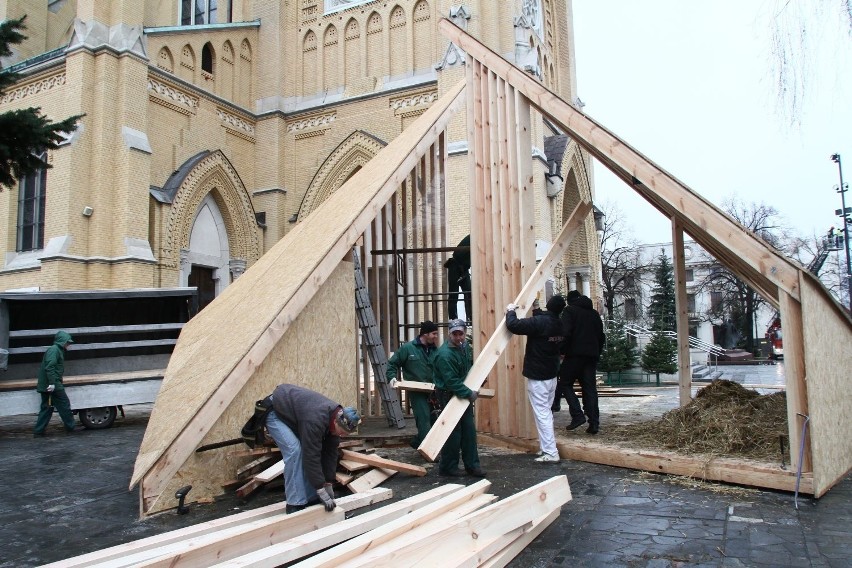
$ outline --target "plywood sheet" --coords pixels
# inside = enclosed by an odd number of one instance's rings
[[[354,301],[354,268],[351,262],[342,262],[309,305],[293,323],[288,331],[257,370],[253,378],[234,399],[233,403],[224,411],[200,443],[207,444],[239,437],[240,430],[253,411],[255,402],[271,393],[278,384],[289,382],[302,385],[320,392],[344,405],[354,404],[357,399],[354,380],[355,362],[350,355],[356,332]],[[149,504],[149,513],[174,507],[178,504],[173,492],[184,485],[193,485],[188,501],[221,494],[221,485],[250,458],[233,456],[233,448],[227,447],[198,453],[192,453],[158,498]],[[322,342],[323,356],[317,356],[317,343]]]
[[[852,390],[849,383],[850,370],[852,366],[852,328],[847,317],[841,312],[841,308],[831,302],[826,291],[812,277],[802,276],[802,316],[805,353],[805,368],[810,432],[808,438],[811,446],[814,475],[814,495],[819,497],[852,468]],[[791,452],[799,450],[791,448]]]

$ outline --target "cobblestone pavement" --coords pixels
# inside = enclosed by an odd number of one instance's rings
[[[481,459],[495,494],[503,498],[555,475],[567,475],[573,497],[557,520],[510,564],[514,567],[665,567],[688,566],[739,567],[849,567],[852,554],[852,475],[848,475],[819,500],[799,495],[797,509],[792,494],[693,481],[680,478],[566,460],[555,464],[535,464],[530,454],[481,447]],[[0,559],[0,568],[36,566],[283,500],[281,488],[262,490],[246,502],[229,494],[208,505],[193,504],[187,516],[168,512],[143,520],[138,520],[138,493],[127,488],[151,406],[127,407],[127,417],[110,429],[65,435],[55,419],[45,438],[31,438],[32,416],[4,418],[0,424]],[[637,415],[638,409],[654,413],[676,403],[676,387],[665,387],[646,397],[602,400],[602,437],[608,422]],[[399,500],[446,481],[411,448],[382,450],[390,458],[426,466],[430,474],[420,478],[399,474],[385,483]],[[568,414],[564,411],[557,414],[559,422]],[[462,484],[476,481],[462,477]]]

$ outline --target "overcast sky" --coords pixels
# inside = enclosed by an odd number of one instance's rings
[[[772,204],[800,237],[824,233],[831,225],[840,226],[833,210],[841,208],[841,197],[833,189],[839,182],[837,165],[830,160],[830,154],[841,153],[845,183],[852,182],[852,40],[838,10],[829,10],[810,27],[811,37],[820,39],[807,48],[812,61],[798,128],[780,111],[772,68],[770,12],[778,2],[771,0],[573,0],[578,92],[586,113],[717,206],[735,194],[747,202]],[[597,202],[616,202],[641,243],[671,242],[671,223],[596,161],[594,168]],[[833,8],[840,2],[825,0],[821,2]],[[852,192],[847,193],[847,206],[852,206]]]

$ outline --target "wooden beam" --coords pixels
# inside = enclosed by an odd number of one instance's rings
[[[264,482],[268,482],[277,477],[283,475],[284,469],[284,464],[283,459],[265,470],[257,474],[254,478]]]
[[[350,215],[351,223],[347,222],[319,260],[304,267],[302,284],[287,291],[289,295],[282,308],[230,370],[226,370],[211,394],[196,412],[190,413],[178,434],[171,440],[161,440],[156,443],[143,441],[130,484],[131,488],[144,479],[140,496],[143,513],[153,504],[182,465],[248,381],[333,271],[358,237],[368,228],[376,214],[376,208],[386,203],[423,154],[427,151],[440,133],[444,131],[463,102],[464,82],[460,81],[372,160],[343,185],[342,193],[336,192],[313,214],[315,219],[321,208],[333,212],[337,201],[351,199],[346,188],[364,185],[371,189],[364,191],[365,199]],[[276,252],[283,251],[303,233],[310,235],[314,227],[304,228],[308,223],[301,223],[281,241]],[[181,367],[173,356],[166,374],[177,373],[195,359],[188,356]],[[258,262],[262,270],[275,260],[274,254],[267,262]],[[207,338],[211,348],[215,342],[225,338]],[[242,278],[233,284],[237,289]],[[231,291],[230,298],[238,292]]]
[[[513,559],[559,517],[561,511],[557,510],[548,515],[533,522],[530,527],[525,530],[522,535],[490,558],[486,561],[479,564],[480,568],[503,568]]]
[[[370,468],[370,465],[359,462],[355,462],[350,460],[342,459],[338,463],[348,471],[354,473],[365,470]]]
[[[402,380],[397,380],[395,384],[395,388],[416,392],[428,393],[434,391],[434,383]],[[478,397],[487,399],[495,397],[495,390],[493,389],[480,388],[478,392]]]
[[[678,380],[679,392],[679,403],[681,407],[685,406],[692,400],[691,391],[691,364],[689,340],[688,302],[687,297],[683,230],[677,219],[672,219],[673,266],[675,285],[675,296],[677,347]]]
[[[440,499],[446,498],[459,490],[461,486],[453,484],[448,484],[395,503],[364,513],[336,524],[315,530],[303,536],[278,544],[264,547],[237,557],[232,557],[229,562],[214,564],[219,568],[231,567],[254,568],[272,568],[289,563],[367,532],[389,524],[393,524],[426,507]]]
[[[446,566],[449,558],[450,566],[454,557],[481,550],[498,538],[519,528],[523,529],[533,521],[550,514],[572,499],[567,479],[564,475],[552,478],[470,514],[432,534],[424,534],[419,530],[415,529],[372,549],[364,551],[356,558],[350,560],[344,565],[348,567],[368,566],[372,568],[398,568],[399,559],[404,558],[407,566]]]
[[[799,465],[799,452],[803,442],[802,429],[805,417],[809,415],[807,385],[807,370],[805,366],[805,347],[801,304],[782,291],[779,295],[782,322],[784,354],[784,374],[786,389],[786,403],[791,466],[795,471]],[[810,444],[807,436],[804,440],[805,446],[801,462],[803,472],[813,472]]]
[[[436,531],[496,499],[494,495],[483,495],[492,485],[486,480],[482,480],[435,501],[431,504],[392,523],[387,524],[312,557],[300,563],[298,568],[336,568],[345,562],[356,558],[365,552],[415,529],[425,526],[439,519],[442,526],[433,529]],[[453,515],[457,517],[451,521],[446,515]],[[471,507],[463,506],[471,503]]]
[[[466,52],[468,56],[480,62],[490,71],[505,79],[528,98],[537,108],[564,129],[570,137],[585,149],[606,159],[601,162],[623,179],[635,179],[660,196],[664,202],[676,208],[672,213],[679,218],[690,219],[702,234],[708,234],[735,252],[738,257],[748,259],[757,271],[796,299],[799,299],[798,268],[730,219],[723,212],[599,124],[570,105],[540,83],[504,59],[445,18],[439,22],[439,29],[443,35]]]
[[[45,568],[85,568],[126,556],[143,557],[138,554],[148,550],[150,558],[159,555],[161,549],[171,544],[201,537],[205,535],[247,524],[251,522],[284,515],[286,503],[282,502],[216,519],[89,553],[46,565]],[[337,505],[346,512],[391,499],[393,495],[391,489],[378,488],[358,495],[346,496],[336,500]]]
[[[348,484],[347,488],[354,493],[364,492],[372,489],[397,473],[396,471],[388,469],[372,469]]]
[[[582,441],[567,441],[556,439],[561,458],[658,473],[690,477],[707,481],[717,481],[794,492],[797,473],[793,470],[781,470],[778,466],[729,458],[711,458],[705,459],[661,450],[635,449]],[[522,449],[531,452],[538,451],[538,441],[482,433],[478,433],[478,441],[483,444]],[[813,474],[807,473],[801,477],[800,493],[813,495]]]
[[[363,454],[344,449],[341,452],[344,458],[350,461],[366,464],[373,467],[388,469],[409,474],[420,477],[427,474],[426,469],[421,466],[391,460],[374,455]]]
[[[568,245],[579,230],[591,210],[591,204],[587,202],[580,202],[566,221],[558,237],[514,302],[518,305],[518,317],[524,317],[534,298],[537,291],[541,289],[552,271],[553,267],[564,255]],[[468,400],[453,396],[417,450],[427,459],[434,460],[469,404]],[[489,339],[474,363],[465,380],[465,385],[475,391],[480,388],[494,365],[513,336],[506,327],[504,316],[494,334]]]

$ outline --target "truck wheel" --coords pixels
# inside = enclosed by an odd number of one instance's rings
[[[112,406],[100,407],[95,408],[81,409],[78,414],[80,420],[84,427],[88,429],[102,429],[109,428],[115,420],[117,413],[116,407]]]

